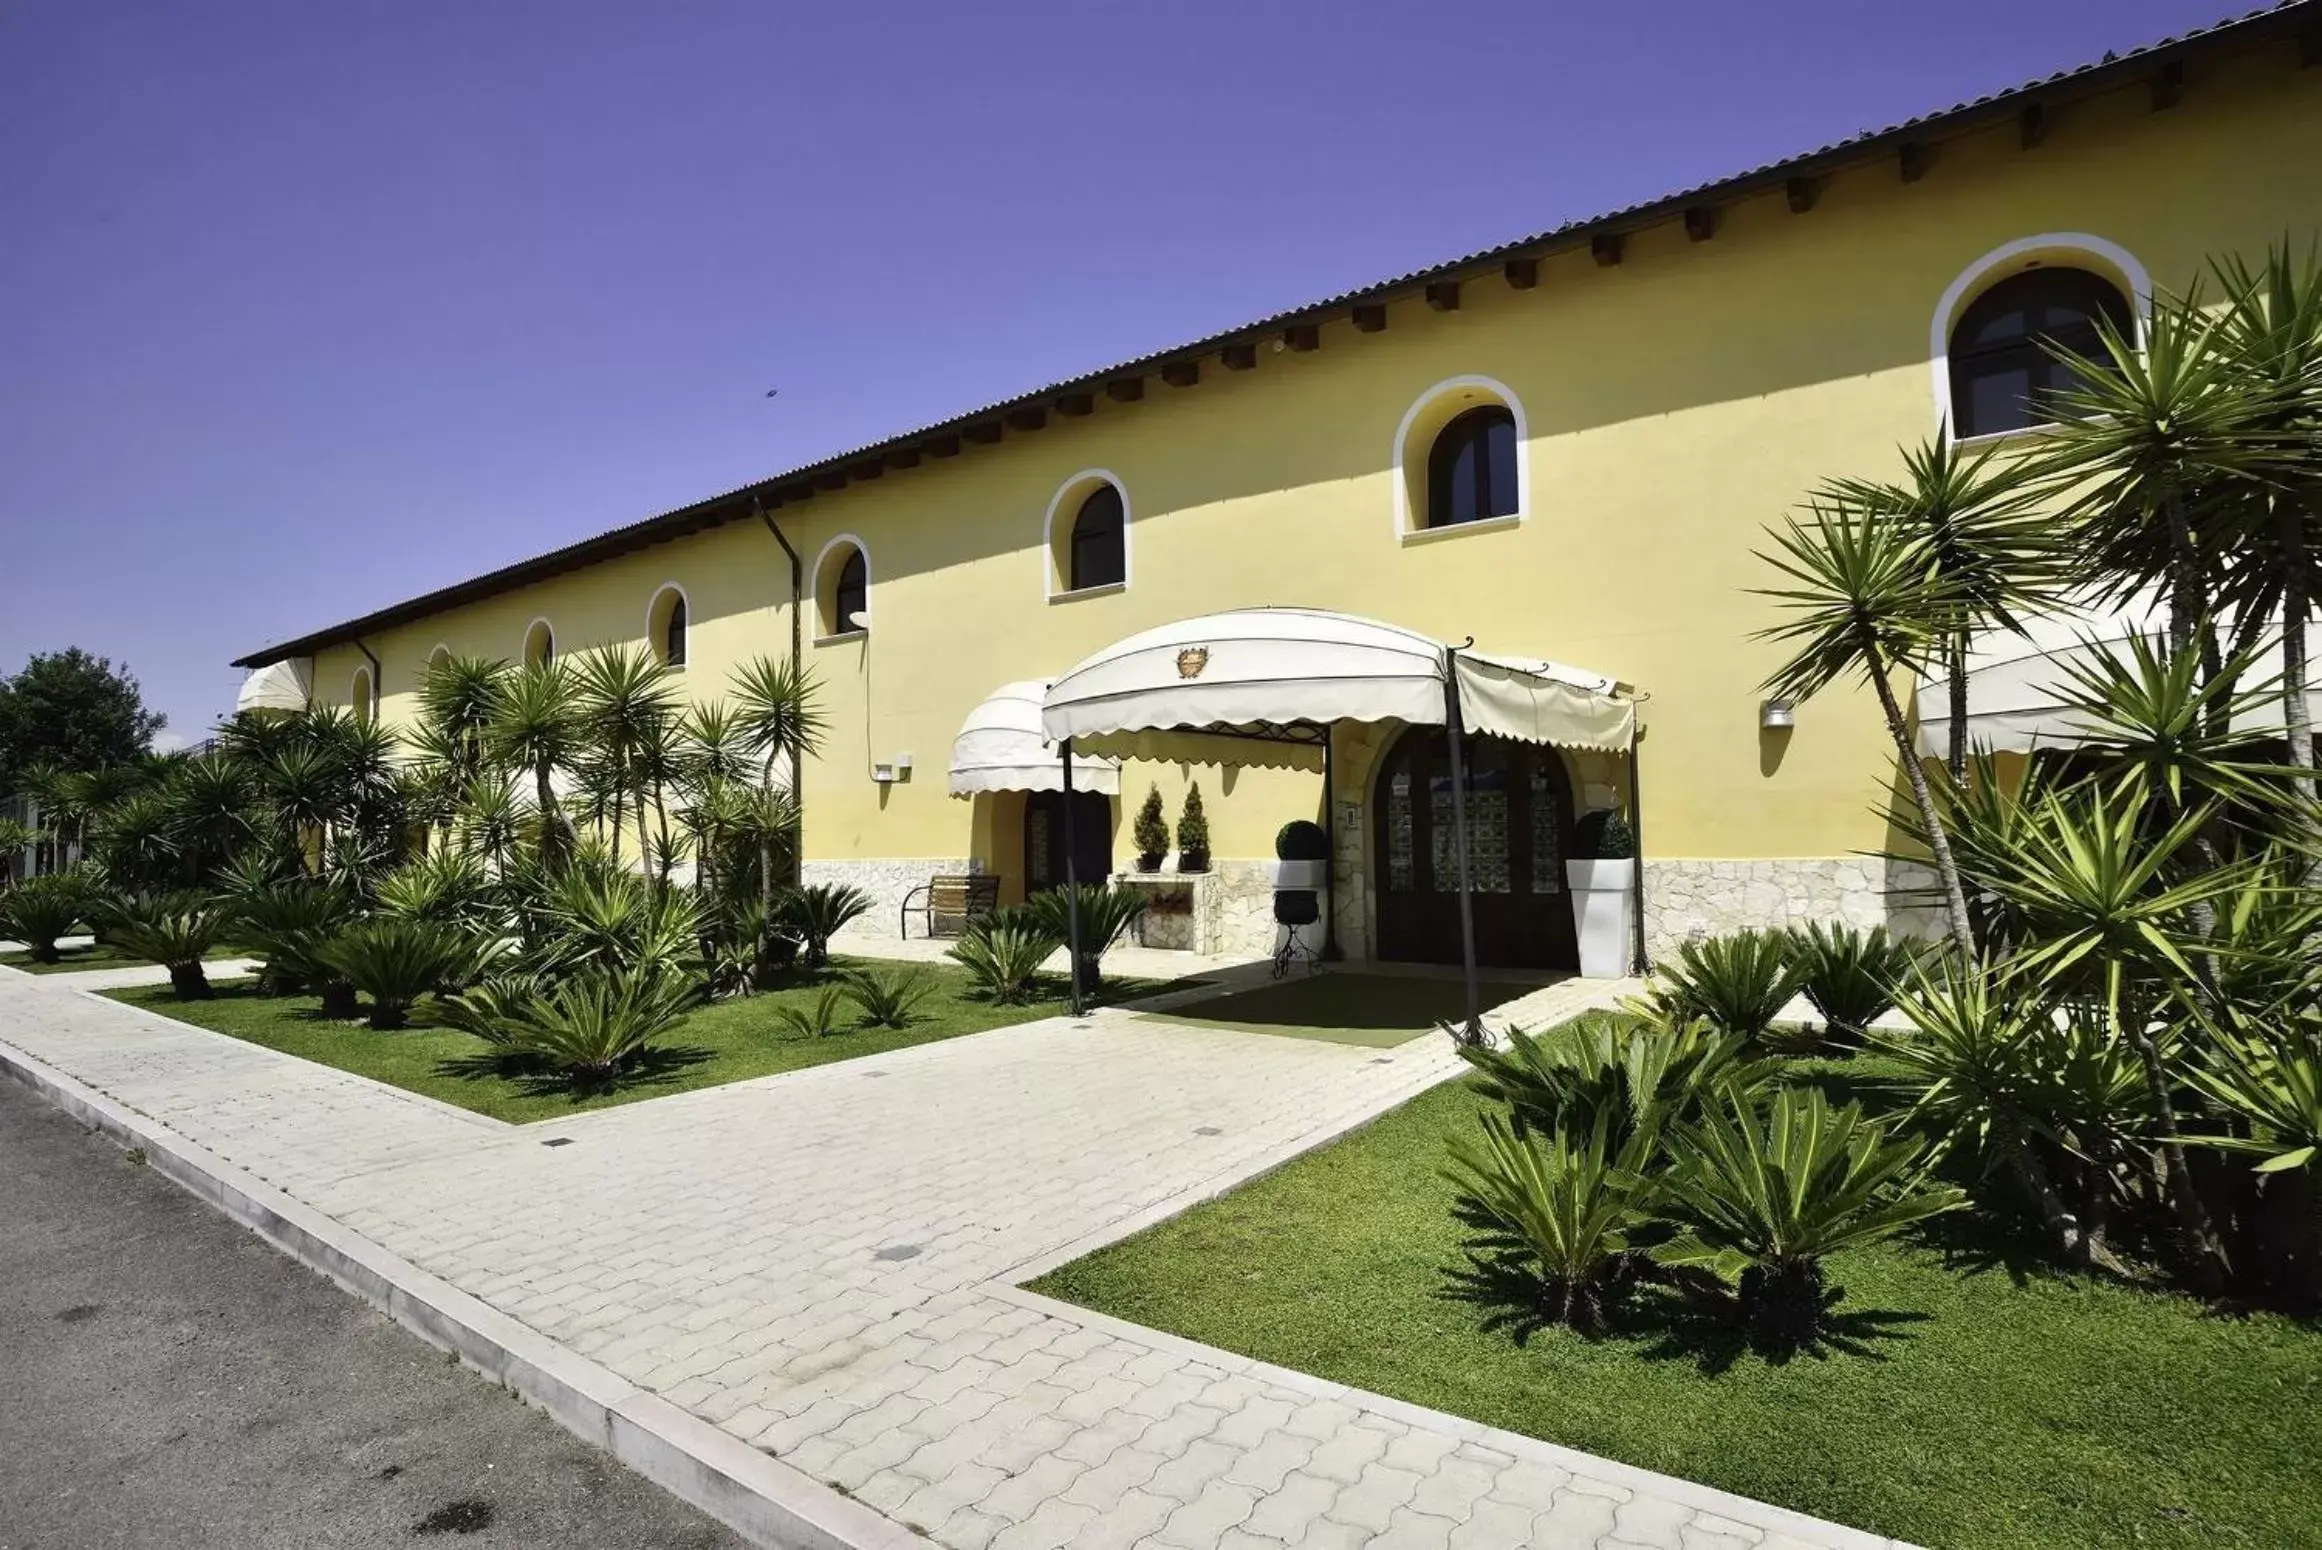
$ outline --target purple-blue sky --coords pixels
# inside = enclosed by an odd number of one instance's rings
[[[1952,0],[1937,13],[1887,0],[1671,0],[1635,5],[1057,1],[1053,4],[355,3],[20,0],[0,7],[0,673],[69,643],[128,661],[178,734],[195,736],[230,707],[241,652],[981,402],[1464,251],[1722,174],[2221,18],[2226,0]]]

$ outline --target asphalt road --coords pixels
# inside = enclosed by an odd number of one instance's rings
[[[7,1079],[0,1077],[0,1550],[259,1550],[603,1547],[607,1550],[727,1550],[743,1541],[268,1246]]]

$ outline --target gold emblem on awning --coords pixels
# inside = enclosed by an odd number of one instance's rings
[[[1175,660],[1180,679],[1190,680],[1198,677],[1205,669],[1211,655],[1207,647],[1189,647],[1179,652]]]

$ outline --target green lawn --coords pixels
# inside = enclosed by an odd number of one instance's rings
[[[85,944],[61,948],[58,963],[45,964],[34,961],[28,953],[20,950],[0,953],[0,965],[36,974],[43,974],[149,965],[152,961],[127,953],[113,944]]]
[[[644,1069],[612,1090],[578,1097],[560,1079],[510,1072],[488,1060],[488,1046],[460,1030],[436,1025],[427,1002],[415,1009],[412,1028],[392,1033],[374,1032],[364,1024],[325,1020],[312,997],[259,997],[251,981],[221,981],[211,1001],[178,1001],[165,985],[106,992],[116,999],[216,1031],[359,1074],[507,1121],[530,1122],[893,1050],[1058,1014],[1064,1009],[1060,981],[1042,1000],[1022,1006],[998,1006],[976,996],[964,972],[945,964],[929,968],[941,986],[906,1029],[853,1030],[812,1039],[799,1038],[780,1026],[774,1014],[782,1004],[805,1005],[836,971],[801,973],[784,989],[704,1006],[687,1016]],[[1150,981],[1109,981],[1108,1000],[1153,993],[1162,987]]]
[[[1471,1124],[1481,1101],[1465,1084],[1448,1084],[1277,1173],[1034,1282],[1035,1290],[1241,1353],[1942,1550],[1954,1547],[2322,1547],[2322,1331],[2277,1316],[2222,1316],[2189,1299],[2053,1273],[1952,1217],[1947,1245],[1885,1246],[1832,1261],[1856,1327],[1848,1345],[1773,1364],[1740,1348],[1720,1322],[1657,1319],[1593,1343],[1559,1327],[1517,1338],[1485,1328],[1488,1310],[1448,1296],[1460,1238],[1438,1170],[1446,1134]]]

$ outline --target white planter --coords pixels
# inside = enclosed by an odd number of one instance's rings
[[[1619,978],[1627,975],[1632,961],[1635,860],[1572,860],[1565,863],[1577,934],[1581,976],[1588,978]]]
[[[1330,862],[1323,860],[1277,860],[1274,864],[1274,885],[1277,890],[1304,890],[1320,892],[1326,888]]]

